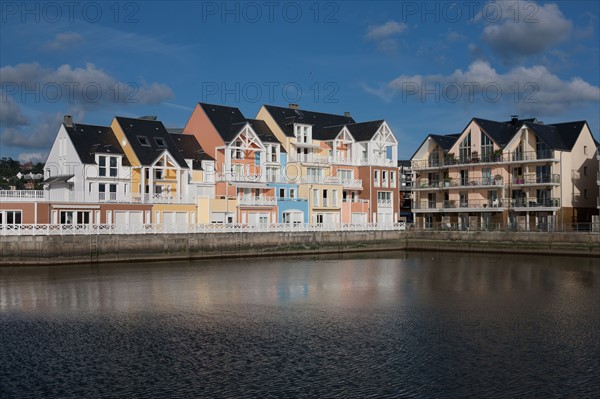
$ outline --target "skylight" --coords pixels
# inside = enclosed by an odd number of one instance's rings
[[[155,137],[154,139],[157,145],[157,146],[162,147],[166,147],[166,144],[164,138],[160,137]]]
[[[143,136],[137,136],[137,138],[139,142],[142,146],[145,146],[150,147],[150,143],[147,137]]]

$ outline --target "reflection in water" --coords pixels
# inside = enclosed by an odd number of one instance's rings
[[[87,266],[0,268],[0,311],[3,346],[0,350],[0,396],[113,397],[117,396],[172,397],[313,396],[352,397],[517,396],[587,396],[599,390],[600,263],[595,259],[427,252],[350,255],[345,258],[311,257]]]

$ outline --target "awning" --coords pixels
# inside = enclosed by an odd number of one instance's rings
[[[239,182],[230,182],[230,184],[236,187],[241,188],[252,188],[265,189],[270,187],[266,184],[262,183]]]
[[[58,175],[60,176],[49,177],[49,178],[44,180],[43,183],[51,184],[52,183],[66,183],[75,176],[73,175]]]

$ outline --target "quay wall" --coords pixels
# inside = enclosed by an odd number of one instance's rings
[[[325,231],[321,232],[272,232],[264,233],[248,232],[122,235],[59,235],[37,236],[0,236],[0,266],[7,266],[114,262],[219,258],[326,254],[348,252],[406,250],[437,251],[454,251],[559,255],[600,257],[600,233],[489,232],[382,231]]]

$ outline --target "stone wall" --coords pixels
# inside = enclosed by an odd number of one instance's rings
[[[277,256],[350,252],[405,250],[440,251],[465,251],[482,252],[548,254],[579,256],[600,256],[600,233],[483,232],[372,231],[368,232],[348,232],[230,233],[131,235],[0,236],[0,265],[23,265],[140,261],[180,259]]]

